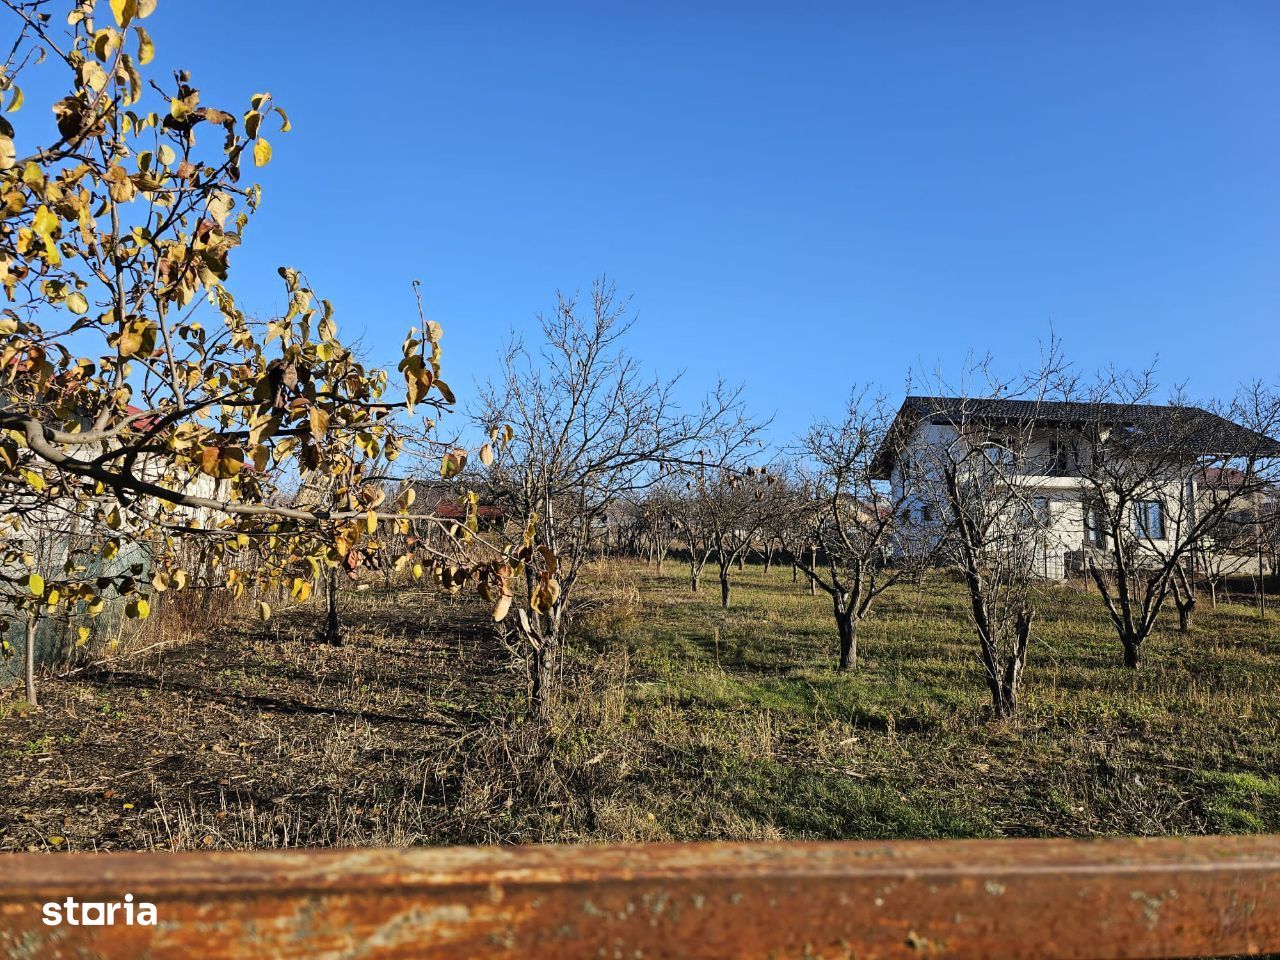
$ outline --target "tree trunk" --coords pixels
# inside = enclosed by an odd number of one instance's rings
[[[1175,604],[1177,609],[1179,622],[1179,632],[1185,634],[1190,633],[1192,626],[1193,616],[1197,601],[1195,597],[1192,596],[1181,602],[1175,600]]]
[[[338,571],[335,567],[330,573],[327,590],[327,612],[325,629],[322,635],[323,641],[331,645],[338,646],[342,642],[338,608]]]
[[[1183,568],[1177,567],[1171,582],[1173,600],[1178,614],[1179,624],[1179,633],[1186,634],[1191,631],[1193,615],[1197,602],[1194,584],[1194,580],[1187,576]]]
[[[856,668],[857,662],[857,620],[852,610],[843,610],[839,599],[833,599],[835,610],[835,615],[840,641],[838,671],[848,671]]]
[[[533,647],[529,665],[529,714],[543,719],[549,718],[553,709],[556,660],[556,641],[544,638],[542,642]]]
[[[1261,541],[1259,541],[1257,551],[1258,575],[1258,597],[1257,595],[1259,617],[1265,620],[1267,612],[1266,583],[1266,574],[1264,565],[1263,548]]]
[[[690,569],[690,587],[692,593],[700,593],[700,582],[701,570]]]
[[[1138,669],[1140,661],[1139,653],[1141,641],[1126,637],[1122,639],[1124,654],[1124,665],[1126,669],[1134,670]]]
[[[719,577],[721,590],[721,598],[722,608],[728,609],[730,605],[730,592],[729,567],[727,565],[720,567],[720,573]]]
[[[811,596],[816,596],[817,588],[817,580],[811,573],[809,576],[809,592]],[[816,569],[816,561],[817,551],[816,546],[810,546],[810,558],[809,569]]]
[[[25,698],[29,706],[38,707],[38,697],[35,670],[36,663],[37,615],[32,611],[28,616],[25,633],[24,670],[25,692]]]
[[[799,570],[799,566],[793,560],[792,567],[792,581],[793,585],[798,583]]]
[[[771,570],[774,554],[774,549],[771,545],[765,551],[764,571],[766,574]]]
[[[1015,647],[1006,662],[1004,671],[1000,681],[996,704],[996,713],[1001,720],[1016,715],[1018,705],[1023,672],[1025,667],[1031,625],[1034,615],[1034,611],[1024,611],[1019,615],[1015,628]]]

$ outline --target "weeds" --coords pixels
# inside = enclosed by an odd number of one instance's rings
[[[563,694],[546,726],[524,719],[523,680],[478,610],[466,602],[403,585],[354,593],[342,601],[350,630],[341,648],[315,643],[318,611],[295,610],[267,624],[237,619],[210,635],[49,684],[44,711],[25,715],[11,703],[2,718],[12,746],[2,756],[12,799],[0,809],[0,845],[7,849],[172,849],[573,841],[1154,834],[1280,830],[1280,666],[1276,624],[1229,605],[1203,616],[1190,637],[1165,624],[1137,675],[1119,669],[1119,651],[1096,598],[1065,588],[1051,595],[1029,663],[1023,713],[1012,722],[992,723],[958,588],[943,576],[894,587],[863,631],[863,664],[853,674],[835,674],[836,637],[827,606],[781,569],[737,572],[734,609],[722,611],[715,597],[691,594],[677,571],[663,578],[630,563],[602,562],[592,568],[564,663]]]

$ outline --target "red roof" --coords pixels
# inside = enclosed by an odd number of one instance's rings
[[[445,500],[435,506],[433,512],[439,517],[449,519],[464,519],[467,514],[465,508],[457,502]],[[481,518],[505,518],[505,512],[501,507],[481,505],[476,508],[477,516]]]
[[[133,421],[134,425],[141,429],[148,430],[155,426],[159,419],[158,415],[152,414],[139,417]],[[126,414],[144,414],[144,411],[133,405],[126,405]]]
[[[146,414],[133,420],[134,425],[143,430],[150,430],[159,422],[160,418],[158,414],[150,414],[131,404],[126,406],[126,414],[132,415],[137,414]],[[253,460],[246,460],[242,463],[241,472],[259,472]]]
[[[1240,486],[1246,481],[1246,474],[1234,468],[1208,467],[1200,470],[1197,479],[1211,487]]]

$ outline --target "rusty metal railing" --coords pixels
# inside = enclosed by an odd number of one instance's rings
[[[615,847],[464,848],[179,854],[15,855],[0,858],[0,950],[17,957],[553,958],[887,958],[962,957],[1118,958],[1280,953],[1280,836],[1214,838],[789,844],[711,844]],[[119,905],[113,926],[71,925],[66,901],[120,905],[129,894],[134,924]],[[155,924],[137,923],[144,902],[155,905]],[[59,903],[58,924],[49,923],[48,903]]]

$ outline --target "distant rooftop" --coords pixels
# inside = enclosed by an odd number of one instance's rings
[[[874,469],[880,479],[888,478],[899,446],[919,422],[946,423],[976,422],[999,423],[1043,423],[1047,425],[1072,425],[1105,424],[1115,427],[1142,428],[1147,431],[1169,431],[1186,438],[1189,445],[1206,454],[1280,456],[1280,442],[1242,426],[1215,413],[1194,406],[1142,404],[1072,402],[989,398],[968,398],[937,396],[907,396],[904,401],[884,442],[876,455]]]

